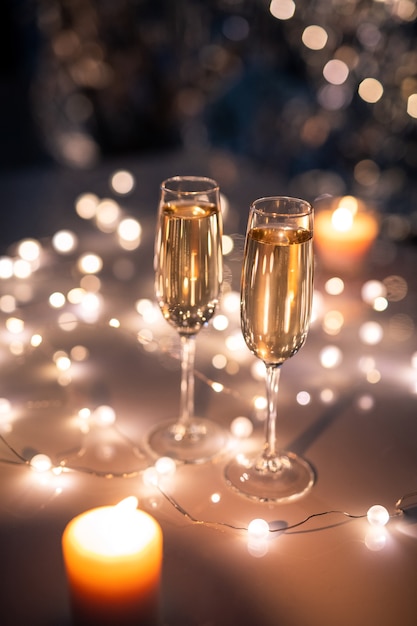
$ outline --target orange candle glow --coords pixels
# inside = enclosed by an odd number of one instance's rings
[[[162,562],[162,532],[158,523],[148,514],[137,509],[137,498],[131,497],[124,500],[115,506],[106,506],[93,509],[76,517],[67,525],[62,538],[62,545],[65,567],[70,590],[71,605],[75,624],[92,626],[92,624],[126,626],[153,625],[158,623],[159,603],[159,590]]]
[[[327,267],[334,269],[355,269],[361,263],[374,242],[378,234],[378,222],[375,216],[370,212],[365,211],[358,200],[350,195],[332,202],[337,205],[329,209],[317,211],[315,217],[315,242],[319,256]]]

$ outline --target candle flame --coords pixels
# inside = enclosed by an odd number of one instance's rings
[[[345,196],[340,201],[331,218],[332,224],[335,229],[340,232],[347,232],[352,228],[354,217],[358,210],[358,200],[352,196]]]
[[[138,499],[134,496],[129,496],[124,499],[114,506],[119,511],[128,513],[137,509],[138,505]]]

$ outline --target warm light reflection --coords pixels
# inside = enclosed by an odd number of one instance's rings
[[[102,268],[103,264],[102,259],[97,254],[91,253],[86,253],[79,258],[78,263],[78,267],[81,272],[88,274],[94,274],[100,272]]]

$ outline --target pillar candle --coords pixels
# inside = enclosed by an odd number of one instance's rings
[[[327,209],[317,210],[315,217],[315,243],[319,257],[328,269],[355,270],[364,260],[369,250],[377,237],[379,228],[375,215],[364,208],[362,203],[350,195],[340,199],[333,200],[332,205]]]
[[[90,510],[74,518],[66,527],[62,539],[62,547],[65,567],[69,586],[71,606],[75,624],[93,626],[97,624],[101,626],[150,626],[158,623],[159,603],[159,591],[162,561],[162,531],[156,520],[146,513],[137,509],[137,498],[131,497],[114,506],[105,506]]]

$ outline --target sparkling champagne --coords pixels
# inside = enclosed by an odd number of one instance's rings
[[[313,287],[313,261],[312,232],[303,228],[296,229],[263,226],[254,228],[249,233],[247,239],[242,277],[241,319],[243,336],[251,352],[268,364],[280,364],[295,354],[305,342],[310,321]]]
[[[165,204],[160,212],[161,221],[156,248],[156,293],[163,316],[169,322],[182,334],[195,334],[213,315],[218,299],[222,280],[221,225],[218,207],[214,204],[206,203],[180,202]]]

